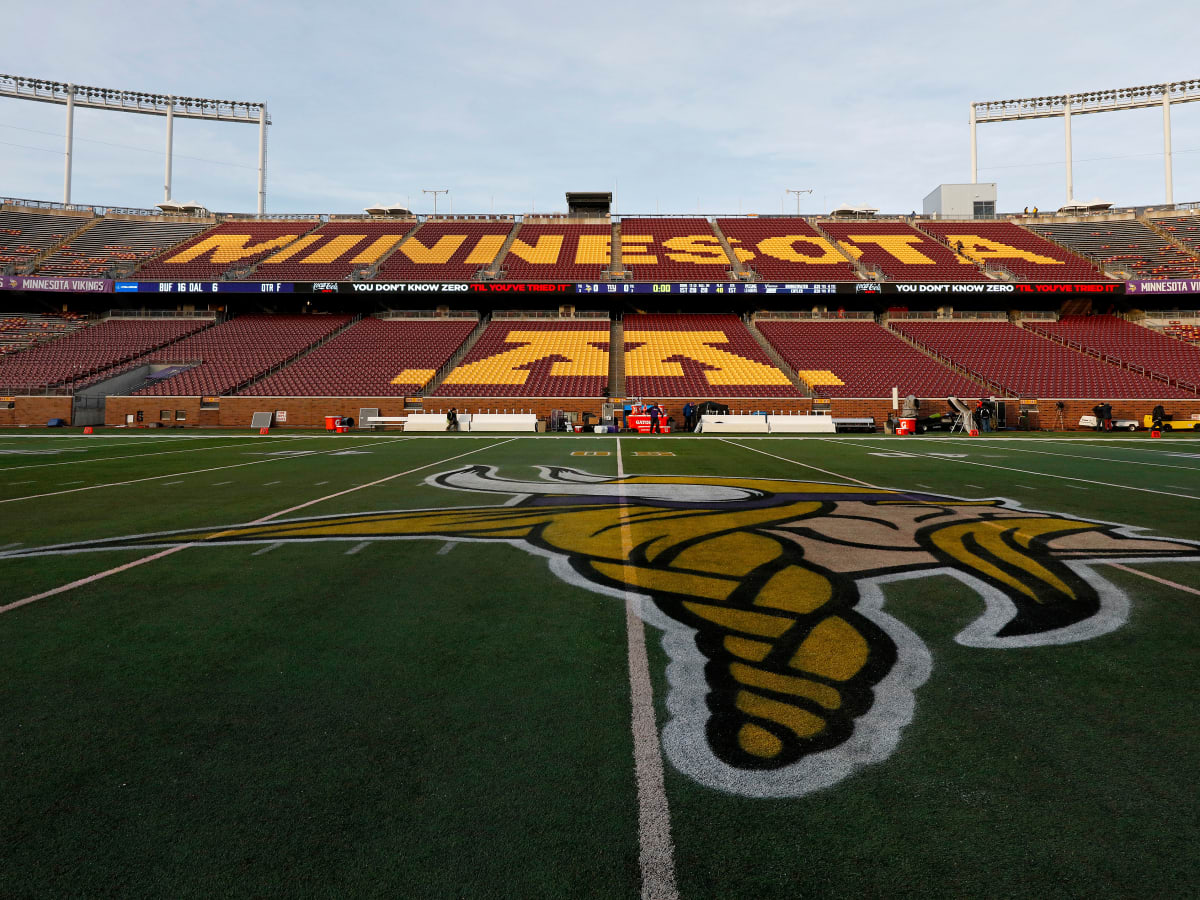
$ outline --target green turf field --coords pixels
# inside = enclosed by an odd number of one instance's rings
[[[0,434],[0,896],[635,897],[1179,897],[1196,895],[1200,493],[1200,441],[1184,435],[787,438],[347,435],[105,431],[92,436],[25,429]]]

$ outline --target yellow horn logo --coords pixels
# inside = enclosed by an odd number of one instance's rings
[[[1033,512],[997,500],[963,501],[938,495],[813,482],[703,477],[603,477],[564,468],[543,468],[536,480],[502,479],[493,467],[473,466],[429,477],[427,483],[445,489],[506,496],[509,505],[350,514],[118,539],[0,554],[24,556],[170,544],[218,545],[288,541],[433,539],[505,542],[548,558],[558,577],[603,594],[639,597],[642,619],[663,632],[663,646],[671,657],[663,749],[677,768],[708,786],[749,796],[798,796],[833,784],[862,766],[887,758],[911,718],[917,689],[927,678],[933,662],[921,638],[884,609],[886,583],[936,574],[953,576],[982,601],[984,612],[956,637],[960,644],[982,647],[1030,647],[1084,640],[1120,627],[1127,615],[1128,599],[1090,566],[1106,559],[1196,558],[1195,544],[1133,536],[1119,526]]]

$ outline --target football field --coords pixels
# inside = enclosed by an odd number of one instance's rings
[[[3,430],[0,442],[0,896],[757,897],[1182,897],[1196,892],[1200,566],[1200,440],[1186,435],[999,435],[965,438],[361,434]]]

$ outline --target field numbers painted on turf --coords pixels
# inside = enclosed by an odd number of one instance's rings
[[[578,457],[606,457],[610,455],[610,451],[573,451],[571,455]]]
[[[676,453],[668,451],[636,451],[631,455],[638,457],[674,457]]]

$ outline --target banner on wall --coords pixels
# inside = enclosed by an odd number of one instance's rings
[[[5,276],[0,280],[5,290],[48,291],[78,293],[104,293],[112,291],[113,281],[104,279],[74,278],[58,278],[27,276]]]

